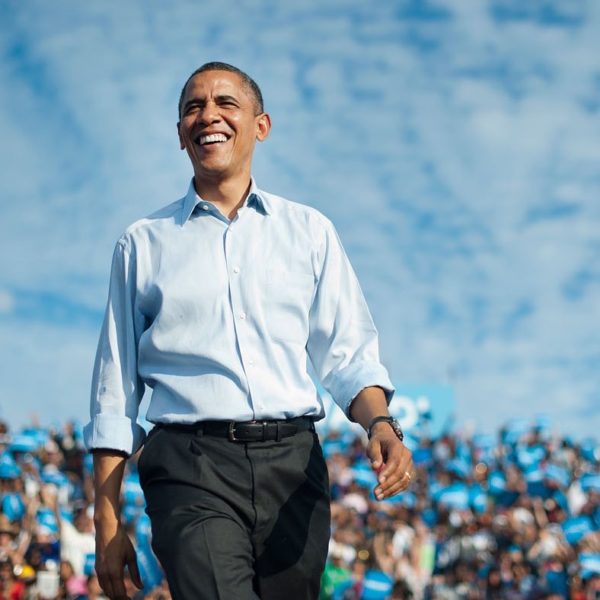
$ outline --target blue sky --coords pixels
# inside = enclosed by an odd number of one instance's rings
[[[105,297],[113,244],[127,224],[184,194],[192,171],[176,137],[176,106],[181,84],[196,66],[209,60],[224,60],[247,70],[261,85],[274,125],[271,137],[256,150],[255,175],[262,188],[317,207],[334,221],[361,281],[380,332],[382,356],[396,383],[450,383],[456,392],[458,421],[491,430],[509,417],[548,413],[559,430],[578,437],[597,433],[600,384],[600,3],[590,0],[415,0],[376,2],[351,0],[160,2],[5,1],[0,8],[0,415],[19,425],[35,412],[44,423],[69,417],[86,419],[91,368]]]

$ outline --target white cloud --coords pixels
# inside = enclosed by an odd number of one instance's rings
[[[0,76],[0,125],[5,143],[0,147],[0,285],[9,299],[18,288],[58,294],[98,311],[104,304],[112,244],[129,222],[184,193],[191,170],[176,143],[175,108],[181,84],[191,69],[208,59],[225,59],[244,67],[260,81],[275,125],[271,138],[259,149],[255,172],[265,188],[314,204],[334,220],[359,274],[381,333],[382,353],[397,381],[451,380],[458,389],[460,417],[475,416],[483,423],[544,406],[573,431],[588,425],[566,403],[585,409],[600,389],[600,376],[593,360],[599,355],[598,281],[583,281],[579,298],[565,296],[565,285],[598,265],[600,125],[596,114],[581,107],[600,71],[600,8],[588,2],[581,27],[546,26],[535,20],[495,22],[487,2],[446,2],[448,19],[403,18],[391,3],[314,2],[295,5],[246,2],[199,6],[193,2],[178,2],[177,7],[109,2],[94,4],[64,1],[62,11],[41,1],[8,8]],[[0,296],[5,332],[19,339],[0,349],[0,363],[9,352],[11,368],[3,391],[37,407],[39,394],[34,385],[21,386],[19,365],[31,362],[48,375],[47,394],[77,412],[84,385],[71,392],[55,380],[76,353],[79,371],[89,372],[96,332],[68,331],[74,337],[46,370],[47,349],[57,343],[61,330],[51,323],[33,332],[11,317]],[[574,210],[550,215],[543,212],[560,203],[572,203]]]
[[[9,292],[5,290],[0,289],[0,315],[9,315],[13,312],[14,306],[14,300],[13,295]]]

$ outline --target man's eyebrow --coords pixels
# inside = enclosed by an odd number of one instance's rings
[[[186,108],[190,105],[192,105],[201,104],[205,102],[204,98],[197,97],[189,99],[185,102],[182,108]]]
[[[223,94],[224,95],[220,95],[215,98],[218,101],[230,101],[239,102],[239,100],[234,96]]]
[[[202,97],[194,97],[186,101],[182,107],[182,110],[184,110],[190,106],[201,105],[206,104],[206,98]],[[216,102],[223,102],[232,101],[239,104],[239,99],[234,96],[226,94],[222,94],[215,97]]]

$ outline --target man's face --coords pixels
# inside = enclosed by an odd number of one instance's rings
[[[185,149],[191,160],[196,178],[209,181],[221,180],[240,175],[249,176],[253,151],[256,140],[263,141],[270,131],[270,118],[266,113],[258,114],[255,100],[239,75],[226,71],[206,71],[195,76],[187,83],[182,105],[182,111],[178,131],[181,149]]]

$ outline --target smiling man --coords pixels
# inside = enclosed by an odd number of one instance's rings
[[[126,459],[144,445],[137,465],[152,524],[153,547],[164,568],[174,600],[309,600],[317,597],[329,539],[329,497],[327,471],[313,423],[324,416],[323,406],[307,368],[308,363],[339,406],[370,433],[367,453],[379,477],[374,493],[381,500],[408,488],[413,460],[386,408],[394,390],[384,367],[379,363],[377,334],[357,281],[331,223],[316,210],[260,190],[250,174],[255,143],[267,139],[272,125],[258,86],[248,75],[226,63],[208,63],[194,72],[182,88],[177,129],[181,148],[187,152],[195,172],[186,196],[129,227],[117,243],[113,259],[108,304],[97,353],[92,386],[91,419],[85,431],[87,445],[94,453],[95,481],[96,566],[101,585],[110,598],[125,598],[124,566],[141,587],[134,550],[120,521],[119,496]],[[146,418],[155,424],[148,437],[137,423],[138,407],[146,385],[153,389]]]

